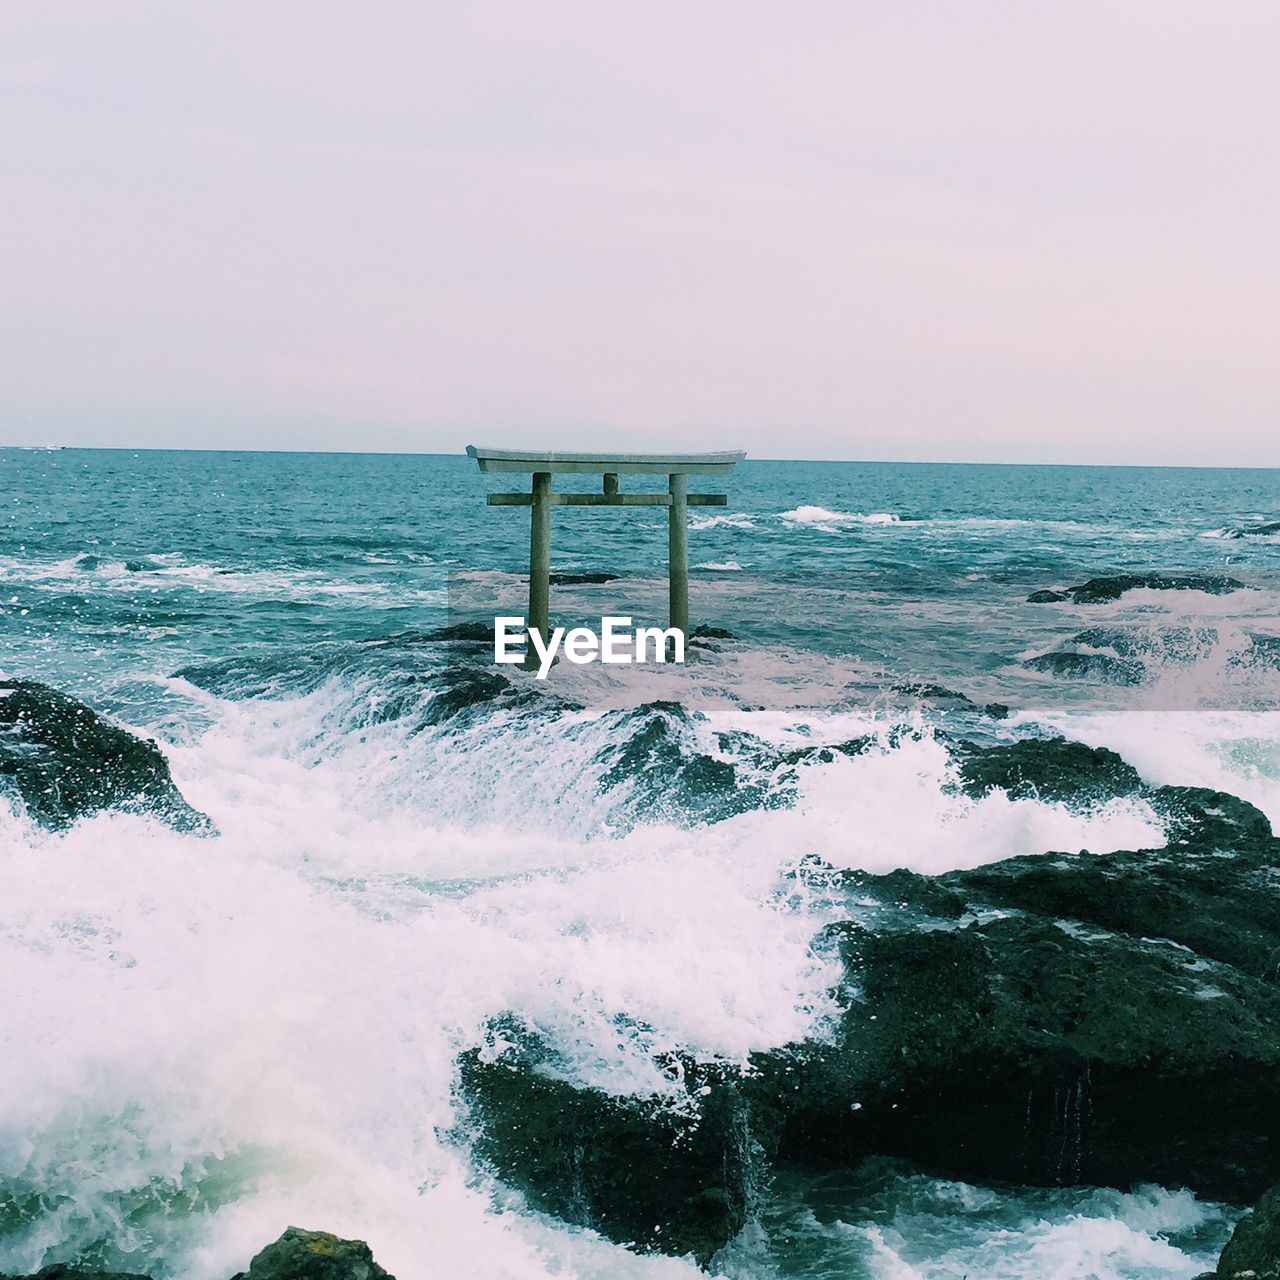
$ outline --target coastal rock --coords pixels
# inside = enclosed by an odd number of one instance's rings
[[[237,1276],[232,1280],[396,1280],[373,1259],[369,1246],[363,1241],[343,1239],[326,1232],[304,1230],[291,1226],[274,1242],[262,1250],[252,1259],[248,1271]]]
[[[1069,650],[1059,650],[1026,659],[1022,665],[1029,670],[1039,671],[1070,679],[1099,679],[1111,684],[1129,686],[1140,684],[1146,671],[1140,661],[1107,654]]]
[[[1092,748],[1059,736],[1045,739],[1027,738],[1011,743],[985,747],[970,743],[955,743],[952,753],[957,757],[962,788],[977,799],[997,788],[1006,792],[1013,798],[1034,798],[1087,804],[1134,794],[1142,789],[1142,779],[1135,769],[1114,752],[1104,748]]]
[[[1220,1280],[1280,1280],[1280,1185],[1265,1193],[1251,1211],[1237,1225],[1220,1258],[1217,1269],[1212,1275]]]
[[[1118,600],[1128,591],[1141,588],[1156,590],[1194,590],[1216,595],[1226,594],[1245,586],[1242,582],[1226,575],[1204,574],[1125,573],[1095,577],[1082,584],[1065,589],[1075,603],[1097,603]]]
[[[1027,598],[1027,603],[1054,603],[1063,602],[1069,599],[1066,593],[1048,589],[1042,589],[1031,593]]]
[[[1280,846],[1264,814],[1240,798],[1200,788],[1148,786],[1118,754],[1058,738],[957,748],[963,788],[978,796],[994,789],[1084,804],[1128,796],[1147,801],[1168,822],[1169,842],[1159,849],[1029,855],[931,878],[904,869],[880,876],[804,858],[785,874],[849,918],[826,928],[813,945],[839,966],[834,997],[841,1011],[829,1037],[755,1055],[746,1071],[679,1064],[677,1099],[611,1098],[576,1084],[547,1047],[509,1034],[504,1052],[466,1055],[461,1077],[481,1151],[501,1178],[525,1190],[540,1208],[641,1247],[708,1257],[735,1233],[769,1165],[848,1170],[872,1155],[902,1158],[949,1176],[1037,1185],[1161,1183],[1240,1203],[1280,1179]]]
[[[136,1273],[107,1272],[63,1264],[52,1264],[27,1277],[10,1277],[0,1276],[0,1280],[151,1280],[150,1277]]]
[[[519,1187],[537,1208],[640,1250],[693,1255],[704,1264],[746,1224],[756,1147],[749,1132],[744,1102],[732,1073],[673,1063],[685,1081],[671,1096],[617,1097],[573,1084],[558,1073],[554,1055],[537,1036],[505,1024],[499,1052],[472,1050],[460,1059],[461,1084],[476,1133],[475,1150],[501,1178]]]
[[[46,685],[30,681],[0,680],[0,789],[21,801],[30,817],[49,830],[63,829],[79,819],[106,810],[149,814],[182,831],[207,831],[213,828],[207,816],[190,807],[173,782],[164,755],[154,742],[142,740],[104,719],[85,704]]]
[[[1269,536],[1280,535],[1280,521],[1275,521],[1239,527],[1226,530],[1222,536],[1233,539],[1256,536]]]
[[[549,575],[549,585],[597,585],[619,580],[620,575],[607,572],[556,572]]]

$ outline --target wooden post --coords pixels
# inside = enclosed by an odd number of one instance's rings
[[[536,628],[545,643],[549,637],[549,609],[552,475],[549,471],[533,472],[532,485],[529,602],[526,624],[528,628]],[[536,655],[530,642],[526,659],[536,664]]]
[[[668,476],[671,500],[669,511],[669,626],[684,633],[687,653],[688,629],[688,538],[687,512],[688,476],[683,473],[673,473]]]

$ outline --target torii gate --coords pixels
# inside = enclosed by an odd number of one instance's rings
[[[725,506],[725,494],[689,494],[688,475],[728,475],[745,457],[745,450],[689,454],[647,454],[552,452],[467,447],[466,453],[476,460],[482,472],[532,473],[531,492],[488,494],[488,506],[531,506],[529,602],[526,624],[545,638],[549,633],[551,510],[552,506],[667,506],[669,516],[669,625],[688,637],[688,506]],[[552,475],[558,473],[602,475],[602,493],[552,492]],[[620,493],[619,476],[623,474],[668,475],[668,493]]]

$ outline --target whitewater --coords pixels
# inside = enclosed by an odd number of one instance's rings
[[[147,814],[101,811],[49,830],[14,796],[0,806],[0,1274],[71,1260],[185,1280],[225,1280],[290,1222],[361,1238],[397,1277],[696,1277],[694,1259],[641,1252],[546,1212],[484,1160],[458,1071],[461,1055],[499,1056],[510,1019],[553,1047],[564,1079],[614,1097],[679,1095],[671,1059],[742,1069],[759,1053],[836,1036],[839,962],[814,936],[851,918],[848,904],[793,874],[806,857],[836,871],[948,873],[1031,853],[1150,849],[1167,839],[1168,816],[1147,794],[1064,798],[964,789],[956,740],[988,746],[1053,735],[1118,752],[1148,784],[1229,791],[1280,824],[1280,536],[1210,536],[1275,520],[1275,473],[748,462],[730,488],[728,513],[693,525],[692,619],[708,627],[686,669],[559,666],[544,684],[507,669],[496,687],[474,622],[521,601],[521,517],[483,506],[483,485],[460,458],[0,450],[0,676],[53,686],[161,747],[179,792],[214,828],[181,832]],[[707,1263],[710,1273],[742,1280],[794,1277],[1190,1278],[1210,1266],[1243,1206],[1171,1186],[1018,1185],[956,1179],[900,1161],[873,1161],[848,1175],[789,1167],[760,1182],[747,1224]],[[567,624],[619,610],[661,624],[665,516],[638,509],[623,523],[583,510],[556,517],[554,568],[618,574],[616,581],[555,588],[552,613]],[[1102,575],[1160,573],[1187,579],[1086,602],[1064,590]],[[420,517],[424,492],[446,496]]]

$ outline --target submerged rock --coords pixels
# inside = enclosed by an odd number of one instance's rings
[[[373,1259],[369,1246],[363,1241],[343,1239],[326,1232],[310,1231],[290,1226],[281,1237],[254,1256],[247,1272],[238,1274],[233,1280],[396,1280]]]
[[[1233,539],[1255,536],[1269,536],[1280,535],[1280,521],[1276,521],[1238,527],[1226,530],[1222,536]]]
[[[1076,603],[1094,603],[1118,600],[1128,591],[1141,588],[1156,590],[1194,590],[1216,595],[1226,594],[1243,587],[1244,583],[1227,575],[1205,574],[1126,573],[1096,577],[1082,584],[1067,588],[1067,592]]]
[[[1099,653],[1058,650],[1027,659],[1022,664],[1029,670],[1039,671],[1070,679],[1100,679],[1111,684],[1130,686],[1141,683],[1146,672],[1140,660]]]
[[[33,820],[52,830],[64,829],[77,820],[105,810],[149,814],[182,831],[207,831],[213,829],[209,818],[189,805],[173,782],[165,756],[154,742],[143,740],[104,719],[89,706],[46,685],[28,680],[0,681],[0,789],[19,800]]]
[[[597,585],[619,580],[620,575],[607,572],[554,572],[549,575],[549,585]]]
[[[1042,589],[1031,593],[1027,598],[1027,603],[1052,603],[1063,602],[1069,599],[1066,593],[1048,589]]]

